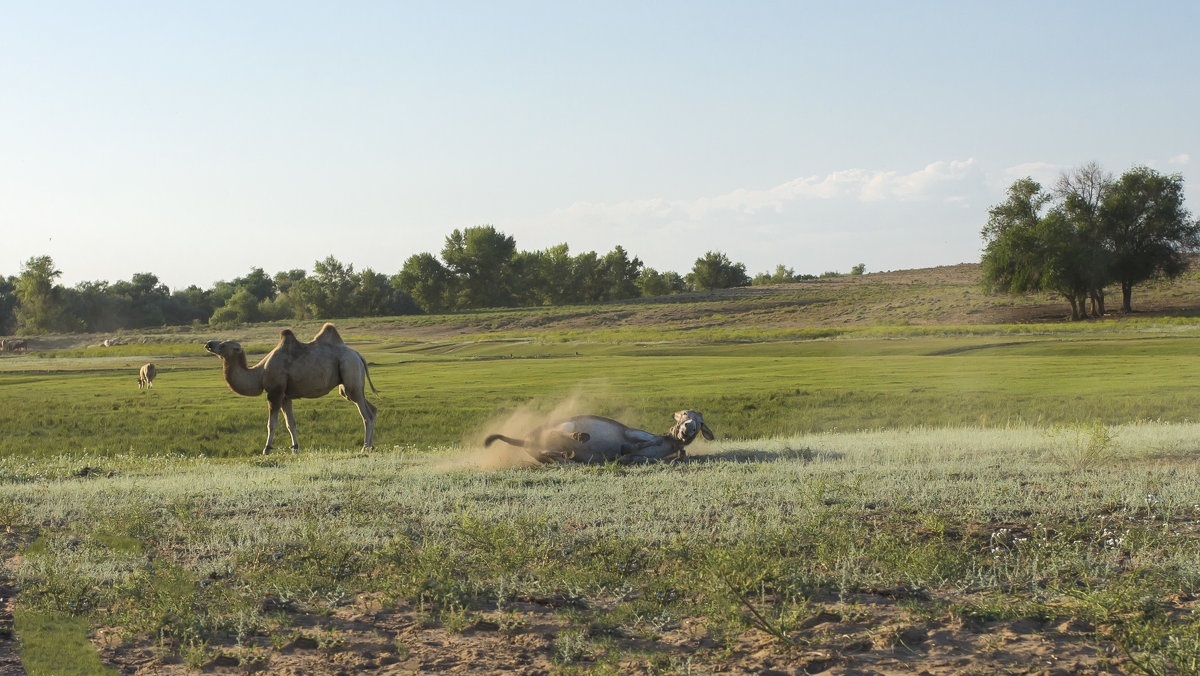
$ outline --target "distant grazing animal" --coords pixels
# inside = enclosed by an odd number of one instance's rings
[[[139,389],[153,387],[153,381],[156,376],[156,366],[152,363],[147,363],[140,368],[138,380]]]
[[[28,351],[28,343],[26,339],[10,339],[1,342],[0,345],[4,351],[14,352],[21,351]]]
[[[365,386],[370,383],[372,391],[378,393],[370,379],[366,362],[360,354],[346,345],[333,325],[327,322],[310,343],[300,342],[289,328],[281,331],[279,344],[255,366],[248,368],[245,352],[238,342],[212,340],[205,344],[204,349],[222,358],[224,378],[231,390],[240,395],[254,397],[266,392],[269,407],[268,434],[263,454],[267,454],[271,449],[279,412],[282,411],[291,437],[293,454],[299,449],[296,423],[292,411],[292,400],[300,398],[319,398],[338,386],[340,396],[356,404],[364,423],[365,433],[364,450],[371,448],[377,408],[366,399]]]
[[[632,428],[609,418],[588,415],[576,416],[537,427],[524,439],[516,439],[500,434],[492,434],[485,439],[485,447],[498,440],[522,448],[539,462],[552,462],[562,459],[585,463],[602,462],[615,460],[623,464],[648,462],[665,459],[682,459],[685,455],[684,447],[691,443],[699,433],[709,441],[715,437],[697,411],[685,410],[674,413],[676,423],[666,435],[658,435]]]

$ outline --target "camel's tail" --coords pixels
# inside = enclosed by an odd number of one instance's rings
[[[363,364],[364,370],[364,374],[366,378],[367,382],[371,388],[372,392],[379,396],[380,393],[375,387],[371,379],[369,373],[369,369],[366,360],[360,354],[359,357]]]
[[[487,437],[484,442],[485,447],[489,446],[496,441],[503,441],[511,445],[523,448],[526,446],[525,440],[516,439],[500,434],[492,434]]]

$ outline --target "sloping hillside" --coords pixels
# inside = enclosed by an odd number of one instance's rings
[[[983,325],[1066,321],[1070,310],[1063,299],[1044,294],[1023,296],[989,295],[981,289],[979,264],[959,265],[828,278],[784,284],[690,293],[585,306],[492,310],[433,317],[404,317],[390,321],[392,327],[415,337],[429,338],[487,331],[586,330],[622,328],[702,329],[715,327],[776,329],[893,325]],[[1140,316],[1171,315],[1200,316],[1200,271],[1193,271],[1174,281],[1142,285],[1135,290],[1133,301],[1135,313]],[[1118,317],[1119,291],[1110,289],[1109,317]]]
[[[979,264],[958,265],[818,279],[786,284],[749,287],[587,305],[483,310],[452,314],[335,320],[346,334],[371,334],[406,340],[429,340],[503,332],[576,332],[585,340],[588,331],[619,329],[654,329],[674,331],[694,329],[812,329],[891,325],[930,326],[988,325],[1065,322],[1070,310],[1063,299],[1047,294],[1021,296],[989,295],[981,289]],[[1136,317],[1173,316],[1200,317],[1200,270],[1199,266],[1174,281],[1143,284],[1135,289],[1133,303]],[[303,321],[234,327],[179,327],[122,333],[123,343],[191,342],[216,335],[273,344],[281,327],[293,326],[300,335],[315,333],[321,321]],[[114,336],[95,334],[31,338],[32,350],[70,349],[94,345]],[[1109,289],[1109,317],[1119,317],[1119,289]]]

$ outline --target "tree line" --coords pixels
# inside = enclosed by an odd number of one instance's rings
[[[208,290],[194,285],[172,291],[152,273],[137,273],[127,282],[88,281],[64,288],[58,281],[62,274],[48,255],[26,260],[19,275],[0,278],[0,334],[95,332],[202,323],[217,325],[296,319],[323,319],[449,312],[484,308],[589,303],[760,284],[788,282],[811,278],[780,264],[774,272],[749,277],[743,263],[731,261],[723,252],[709,251],[697,259],[688,275],[649,268],[619,245],[603,256],[593,251],[572,255],[566,243],[538,251],[518,251],[514,238],[487,225],[452,231],[438,256],[426,252],[410,256],[396,274],[388,275],[366,268],[358,271],[332,256],[315,262],[312,272],[296,269],[269,274],[257,267],[241,278],[217,282]],[[862,274],[861,264],[852,272]]]
[[[1093,162],[1062,174],[1053,187],[1047,190],[1029,176],[1014,182],[1007,190],[1007,200],[989,209],[989,218],[981,233],[987,245],[981,260],[984,286],[991,291],[1009,293],[1052,292],[1068,300],[1073,320],[1106,314],[1106,288],[1120,286],[1122,312],[1132,312],[1133,287],[1156,277],[1174,278],[1186,270],[1191,256],[1200,248],[1200,221],[1194,221],[1184,205],[1183,180],[1181,174],[1164,174],[1143,166],[1134,167],[1116,179]]]

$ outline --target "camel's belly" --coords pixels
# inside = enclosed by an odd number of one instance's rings
[[[561,445],[558,450],[570,449],[573,453],[573,459],[579,462],[601,462],[615,460],[622,456],[624,448],[633,441],[657,438],[648,433],[626,427],[620,423],[605,418],[593,416],[579,416],[565,420],[551,428],[547,445],[556,444]],[[588,434],[587,442],[572,439],[571,434]]]

